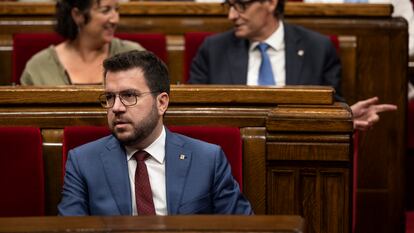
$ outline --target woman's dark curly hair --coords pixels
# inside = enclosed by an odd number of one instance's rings
[[[90,14],[89,13],[94,1],[96,1],[99,3],[100,0],[58,0],[56,4],[56,18],[57,22],[55,27],[55,31],[65,38],[70,40],[74,40],[78,34],[78,26],[72,17],[71,12],[73,8],[77,8],[81,12],[82,12],[85,18],[85,24],[89,22],[90,18]]]

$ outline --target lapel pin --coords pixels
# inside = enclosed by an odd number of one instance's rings
[[[180,154],[179,159],[182,160],[186,159],[186,156],[184,154]]]
[[[304,50],[298,50],[297,54],[300,56],[303,56],[304,54]]]

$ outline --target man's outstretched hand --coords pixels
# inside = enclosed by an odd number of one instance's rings
[[[365,100],[359,101],[350,107],[352,111],[353,117],[353,121],[354,129],[358,130],[365,131],[371,128],[375,123],[379,121],[379,117],[378,113],[383,112],[389,111],[393,111],[397,110],[397,106],[390,104],[378,104],[378,97],[373,97]]]

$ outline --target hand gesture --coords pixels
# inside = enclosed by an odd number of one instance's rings
[[[373,97],[365,100],[359,101],[350,107],[352,111],[353,117],[353,121],[354,129],[358,130],[365,131],[371,128],[375,123],[379,121],[379,117],[378,113],[383,112],[390,111],[394,111],[397,109],[397,105],[387,104],[378,104],[378,97]]]

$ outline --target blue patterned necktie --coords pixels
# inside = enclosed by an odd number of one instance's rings
[[[262,61],[259,70],[259,77],[258,84],[261,85],[275,85],[274,75],[273,74],[270,59],[267,53],[267,49],[269,48],[269,45],[265,43],[260,43],[257,47],[259,50],[261,54]]]

